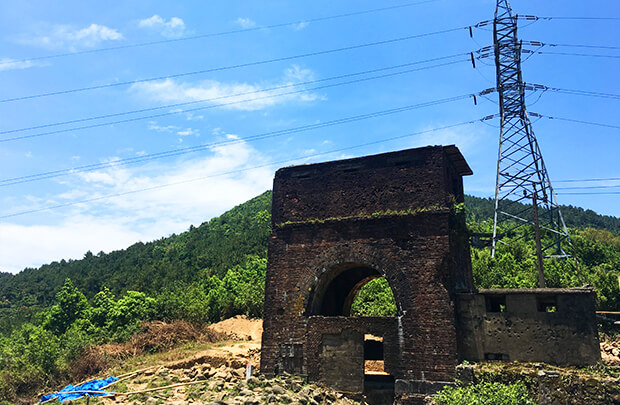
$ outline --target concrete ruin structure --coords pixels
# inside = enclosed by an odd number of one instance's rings
[[[277,171],[273,185],[272,232],[269,242],[261,362],[261,372],[270,375],[286,372],[306,376],[310,382],[318,382],[343,391],[365,395],[371,403],[422,403],[422,399],[454,381],[456,365],[461,361],[500,360],[542,361],[557,364],[591,364],[600,359],[594,308],[594,294],[590,289],[476,290],[473,283],[468,234],[463,209],[464,198],[462,177],[473,173],[456,146],[432,146],[352,159],[283,168]],[[353,298],[367,282],[380,277],[386,279],[393,293],[398,313],[392,317],[350,317]],[[380,373],[365,372],[367,361],[380,361],[384,370]]]

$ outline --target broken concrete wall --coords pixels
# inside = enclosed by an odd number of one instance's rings
[[[305,348],[307,354],[308,374],[309,379],[313,381],[333,382],[329,385],[335,387],[348,386],[347,391],[356,392],[363,392],[364,372],[364,361],[366,357],[364,350],[364,334],[370,334],[383,338],[383,357],[386,372],[392,375],[397,372],[400,360],[398,322],[396,318],[390,317],[333,317],[311,316],[308,321],[308,336]],[[348,369],[350,362],[336,363],[329,364],[321,354],[327,339],[331,342],[340,338],[349,346],[342,345],[339,350],[349,350],[351,361],[358,366],[355,372]],[[353,374],[355,378],[344,381],[349,374]],[[354,380],[357,385],[355,389],[350,385]]]
[[[457,311],[459,342],[459,356],[461,360],[478,361],[490,360],[543,362],[558,365],[584,365],[593,364],[600,360],[600,352],[595,314],[595,293],[590,289],[523,289],[513,290],[494,289],[490,290],[480,290],[478,294],[457,294]]]

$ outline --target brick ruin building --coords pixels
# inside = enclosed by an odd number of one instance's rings
[[[273,230],[269,241],[261,363],[261,372],[270,375],[286,372],[306,376],[310,382],[317,382],[351,393],[364,394],[373,403],[420,403],[423,397],[453,382],[456,365],[461,361],[499,360],[542,361],[557,364],[590,364],[600,359],[594,308],[594,294],[590,289],[474,290],[468,235],[462,210],[464,198],[462,177],[473,173],[456,146],[433,146],[352,159],[284,168],[277,171],[273,188],[272,222]],[[392,290],[398,313],[393,317],[350,317],[350,310],[355,295],[369,280],[384,276]],[[383,373],[365,373],[365,363],[372,359],[383,365]]]

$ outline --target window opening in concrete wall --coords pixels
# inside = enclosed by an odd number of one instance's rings
[[[509,361],[509,357],[508,354],[500,353],[485,353],[484,357],[486,361]]]
[[[384,352],[383,337],[370,334],[364,334],[364,393],[369,404],[377,405],[392,404],[394,400],[394,385],[395,381],[394,377],[385,371],[384,362]]]
[[[506,297],[501,295],[485,295],[486,312],[506,312]]]
[[[365,370],[365,374],[373,374],[377,375],[386,374],[384,366],[384,356],[383,337],[370,334],[365,334],[364,339],[364,352]]]
[[[541,296],[537,297],[537,307],[539,312],[556,312],[557,310],[557,301],[556,296]]]

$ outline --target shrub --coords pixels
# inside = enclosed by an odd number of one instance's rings
[[[525,385],[520,382],[508,385],[493,382],[491,383],[482,383],[461,387],[455,387],[449,386],[440,391],[433,399],[434,403],[442,405],[535,405],[536,401],[532,400]]]

